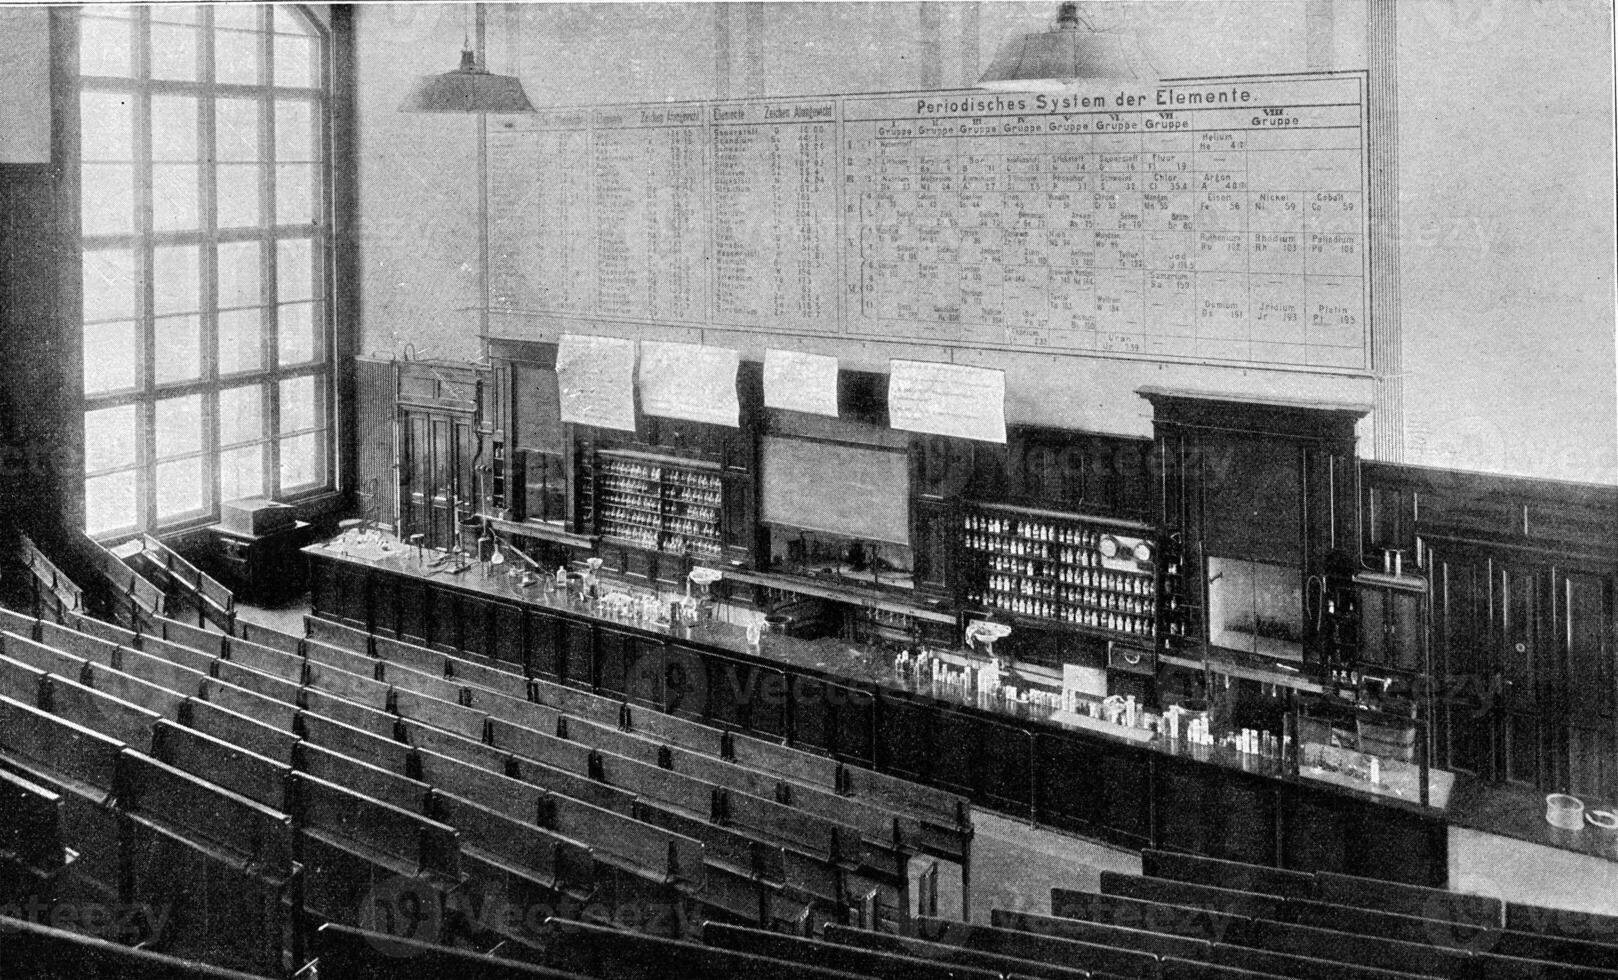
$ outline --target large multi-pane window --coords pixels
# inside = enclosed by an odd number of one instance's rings
[[[291,499],[330,485],[332,361],[328,314],[325,40],[318,26],[292,5],[84,5],[80,19],[79,74],[87,530],[103,536],[196,523],[217,516],[220,501],[257,496]]]

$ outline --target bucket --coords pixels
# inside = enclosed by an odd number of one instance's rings
[[[785,634],[791,619],[785,615],[777,614],[770,614],[765,617],[764,622],[765,631],[772,634]]]
[[[1553,793],[1546,796],[1547,811],[1545,820],[1552,825],[1567,830],[1578,830],[1582,828],[1584,808],[1582,801],[1566,794]]]

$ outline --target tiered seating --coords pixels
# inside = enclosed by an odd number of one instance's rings
[[[176,618],[188,611],[199,624],[210,623],[227,632],[232,632],[235,621],[235,601],[232,592],[216,580],[201,571],[180,555],[149,534],[142,534],[123,558],[135,571],[156,585],[164,594],[166,612]]]
[[[445,938],[487,949],[516,950],[538,911],[680,933],[707,919],[808,933],[838,919],[890,928],[907,915],[908,858],[927,831],[918,817],[881,811],[872,801],[790,781],[534,701],[544,683],[418,648],[387,646],[391,659],[261,629],[223,634],[153,614],[137,632],[72,613],[61,624],[8,614],[0,624],[0,688],[19,723],[0,734],[0,757],[35,762],[21,776],[49,776],[78,790],[80,820],[64,820],[63,836],[101,859],[85,866],[109,895],[129,891],[174,903],[175,866],[203,883],[215,914],[190,908],[153,945],[263,970],[280,962],[282,932],[301,938],[300,917],[352,926],[383,925],[407,906],[434,909]],[[109,761],[83,779],[39,744],[72,744],[91,737]],[[208,947],[240,934],[219,928],[218,909],[260,925],[235,961]],[[613,921],[624,907],[669,910],[661,923]],[[246,888],[224,874],[224,864],[262,880]],[[698,946],[690,962],[724,963],[727,957]],[[27,732],[41,725],[52,732],[30,742]],[[503,919],[489,910],[528,912]]]
[[[0,933],[4,933],[4,942],[0,942],[0,977],[29,977],[33,980],[258,980],[258,976],[187,961],[168,955],[131,948],[95,938],[22,920],[0,918]]]
[[[690,819],[719,819],[758,840],[784,846],[789,868],[801,854],[816,863],[799,862],[790,882],[809,895],[829,903],[857,888],[850,903],[855,918],[876,916],[896,925],[909,905],[907,868],[910,856],[926,854],[958,860],[969,886],[970,816],[964,799],[778,745],[745,737],[538,678],[526,678],[492,662],[444,653],[308,616],[306,647],[310,659],[342,664],[340,650],[357,659],[345,666],[376,665],[377,676],[423,692],[432,684],[449,685],[435,696],[447,700],[456,689],[463,704],[489,717],[487,741],[502,749],[621,787],[660,812],[646,818],[702,837]],[[709,840],[710,848],[721,849],[725,842]],[[753,873],[772,873],[754,864]]]
[[[1126,973],[1132,977],[1236,977],[1267,976],[1361,980],[1401,977],[1439,977],[1457,980],[1534,980],[1618,977],[1618,947],[1600,916],[1558,915],[1502,904],[1498,899],[1327,873],[1309,874],[1149,850],[1143,854],[1143,877],[1102,872],[1099,894],[1052,889],[1052,917],[994,909],[991,929],[920,920],[919,936],[979,949],[1055,955],[1040,943],[1079,943],[1154,960]],[[1114,973],[1128,961],[1098,967]],[[1589,927],[1580,939],[1567,936],[1582,926]],[[1080,966],[1096,961],[1077,957],[1069,962]],[[1551,928],[1520,928],[1552,923]]]
[[[106,614],[111,620],[128,629],[150,631],[154,619],[166,612],[166,599],[162,590],[122,561],[108,549],[87,535],[80,533],[81,548],[91,564],[104,580],[105,590],[103,605]]]
[[[20,534],[20,557],[23,565],[29,570],[32,580],[35,614],[40,617],[56,620],[69,613],[81,612],[84,608],[84,598],[82,590],[57,568],[35,545],[27,535]]]

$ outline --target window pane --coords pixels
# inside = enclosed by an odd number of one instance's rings
[[[155,451],[158,459],[166,459],[196,453],[202,449],[202,398],[199,394],[181,397],[158,400],[155,407]]]
[[[136,370],[138,350],[134,323],[126,321],[88,324],[84,327],[83,357],[84,390],[86,394],[96,394],[127,389],[136,386]]]
[[[308,224],[317,221],[315,209],[315,184],[317,169],[315,164],[281,164],[276,167],[277,177],[277,221],[282,224]]]
[[[263,436],[263,387],[259,385],[249,385],[242,387],[223,389],[219,397],[219,417],[220,441],[222,445],[231,445],[261,440]]]
[[[134,169],[132,164],[98,164],[84,163],[81,168],[81,207],[83,232],[88,235],[109,234],[128,234],[134,231]]]
[[[108,320],[132,318],[135,314],[135,256],[125,249],[86,251],[83,257],[83,295],[84,317],[86,321]]]
[[[323,432],[280,439],[280,477],[281,491],[286,492],[320,483],[324,481]]]
[[[134,465],[136,458],[136,418],[134,405],[126,405],[87,411],[84,416],[85,436],[85,469],[89,473]]]
[[[82,135],[81,148],[83,159],[87,161],[134,161],[132,96],[119,93],[84,92],[80,101]]]
[[[195,311],[200,309],[198,262],[200,250],[194,246],[154,247],[154,285],[155,309],[158,314]]]
[[[199,167],[195,164],[154,164],[153,169],[153,212],[154,228],[159,231],[176,231],[195,230],[199,228],[198,205],[198,179]]]
[[[200,338],[200,319],[194,315],[159,318],[154,322],[154,341],[156,346],[155,367],[156,383],[164,384],[195,379],[201,375]]]
[[[80,74],[87,76],[106,76],[129,77],[131,73],[131,59],[133,28],[131,22],[85,17],[80,24]]]
[[[315,359],[319,351],[317,328],[317,303],[286,304],[278,308],[278,326],[277,339],[278,363],[283,366],[307,363]]]
[[[153,95],[151,101],[152,131],[152,158],[160,161],[197,162],[197,100],[193,97]]]
[[[242,31],[220,30],[215,33],[215,82],[226,84],[259,84],[260,36]],[[220,19],[220,12],[233,5],[222,4],[215,7],[216,24]]]
[[[194,5],[173,3],[152,4],[151,9],[152,20],[156,21],[183,24],[193,24],[198,23],[198,10]]]
[[[259,369],[262,365],[262,324],[263,310],[258,307],[240,310],[224,311],[218,314],[218,369],[221,374],[230,374]]]
[[[131,470],[85,480],[86,530],[92,535],[134,527],[136,523],[135,486],[135,473]]]
[[[281,162],[314,161],[317,157],[315,152],[316,140],[313,128],[312,104],[306,102],[283,100],[275,102],[276,126],[276,159]]]
[[[264,169],[258,164],[222,164],[217,167],[217,198],[219,227],[224,228],[257,226],[260,222],[260,176]]]
[[[220,455],[221,500],[228,501],[263,495],[262,444],[238,449],[223,450]]]
[[[158,464],[154,481],[158,520],[176,517],[200,511],[205,507],[206,458],[197,457],[191,459]]]
[[[312,429],[319,425],[319,392],[316,377],[311,376],[284,380],[279,383],[279,394],[280,398],[278,431],[282,434]]]
[[[151,27],[151,75],[153,79],[174,80],[197,80],[197,29],[193,27],[154,23]]]
[[[282,302],[313,298],[312,258],[313,254],[311,241],[307,239],[282,240],[278,244],[278,297]]]
[[[258,133],[259,125],[259,101],[250,99],[221,98],[216,103],[216,133],[217,159],[224,161],[254,161],[259,159]]]
[[[257,305],[262,301],[260,289],[260,266],[262,250],[261,243],[254,241],[218,245],[218,299],[220,308],[230,308]]]
[[[305,36],[279,35],[274,37],[274,81],[277,86],[300,87],[312,87],[318,84],[314,67],[313,40]]]
[[[238,28],[244,30],[262,30],[260,17],[261,5],[245,3],[220,3],[213,6],[215,28]]]

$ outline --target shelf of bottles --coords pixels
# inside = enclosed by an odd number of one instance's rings
[[[721,509],[721,481],[718,474],[637,458],[620,458],[603,455],[596,473],[597,509],[600,533],[648,549],[670,554],[688,554],[701,558],[718,558],[723,553],[718,529]]]
[[[968,567],[966,599],[972,606],[1093,631],[1138,638],[1156,638],[1158,631],[1158,565],[1155,544],[1147,529],[1089,520],[1078,516],[979,505],[965,510],[962,520],[962,542]]]

